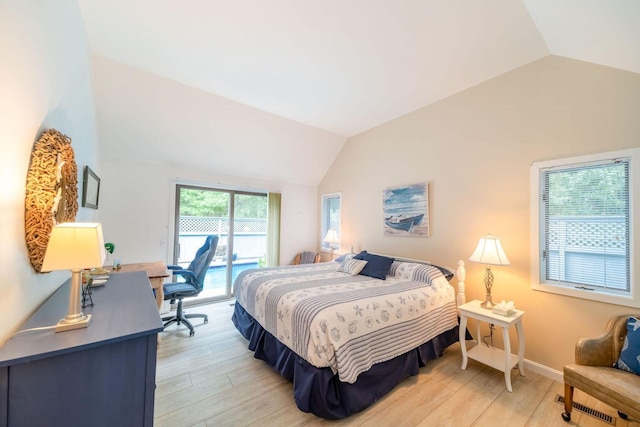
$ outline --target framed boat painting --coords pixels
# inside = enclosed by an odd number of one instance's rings
[[[428,237],[430,233],[429,220],[429,208],[428,185],[426,182],[417,184],[388,188],[383,191],[383,202],[384,234],[391,236],[407,236]]]

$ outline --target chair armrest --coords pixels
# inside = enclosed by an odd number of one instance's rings
[[[186,279],[188,277],[195,278],[196,276],[194,272],[190,270],[182,269],[184,270],[177,270],[173,271],[174,276],[175,275],[179,275],[178,274],[182,276]]]
[[[582,338],[576,343],[575,352],[575,363],[580,365],[593,366],[602,366],[611,367],[618,359],[627,331],[626,326],[627,320],[629,315],[618,315],[610,318],[602,334],[595,338]]]
[[[190,270],[184,269],[183,267],[174,265],[170,265],[166,267],[170,270],[173,276],[180,275],[185,279],[188,277],[192,278],[196,277],[194,272]]]

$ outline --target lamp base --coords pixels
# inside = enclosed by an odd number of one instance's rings
[[[80,312],[80,315],[72,316],[67,316],[67,318],[61,319],[57,324],[55,328],[55,332],[61,332],[88,327],[91,317],[91,315],[85,315]]]
[[[486,300],[479,305],[484,309],[493,310],[493,307],[495,307],[495,305],[491,300],[489,296],[489,299]]]
[[[492,310],[495,305],[492,300],[491,291],[494,279],[493,273],[492,273],[489,265],[487,265],[485,272],[484,281],[486,293],[485,302],[481,303],[481,307],[485,309]]]

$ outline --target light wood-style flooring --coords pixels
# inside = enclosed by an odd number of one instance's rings
[[[503,374],[470,359],[465,371],[460,370],[461,358],[459,343],[449,347],[441,358],[428,363],[417,376],[406,379],[391,392],[366,410],[339,421],[328,421],[300,411],[294,403],[292,385],[263,362],[254,358],[247,348],[247,341],[237,332],[230,319],[233,311],[232,300],[213,304],[187,308],[187,312],[209,314],[209,322],[203,325],[201,319],[195,319],[196,333],[191,339],[185,326],[172,326],[160,334],[156,376],[155,425],[159,427],[266,426],[507,426],[580,426],[605,427],[609,424],[574,410],[571,423],[565,423],[561,418],[562,406],[554,401],[557,394],[563,395],[563,384],[529,371],[522,378],[516,368],[512,373],[513,394],[506,391]],[[640,427],[640,423],[619,419],[615,410],[577,390],[573,400],[616,418],[616,425],[620,427]]]

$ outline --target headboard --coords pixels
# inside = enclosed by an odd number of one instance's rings
[[[456,278],[458,282],[457,288],[456,301],[457,307],[466,303],[465,287],[466,271],[465,264],[463,260],[458,260],[456,269],[446,266],[442,266],[453,273],[454,273]],[[397,257],[393,255],[380,254],[372,252],[372,253],[392,258],[396,261],[403,262],[409,262],[433,265],[435,265],[429,261],[402,257]]]

